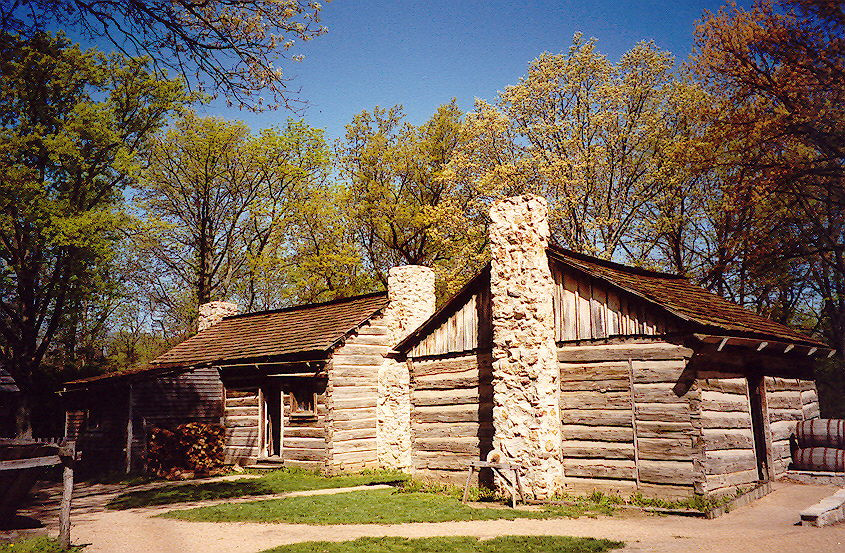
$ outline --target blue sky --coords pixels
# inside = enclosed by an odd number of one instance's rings
[[[501,1],[371,1],[339,0],[324,4],[322,20],[330,32],[297,48],[306,57],[304,62],[281,65],[294,80],[291,84],[309,104],[303,114],[308,124],[325,129],[330,140],[341,135],[354,114],[377,105],[388,106],[402,103],[412,123],[423,123],[439,105],[455,97],[463,110],[471,109],[475,97],[493,100],[497,92],[522,77],[530,61],[544,51],[557,52],[566,50],[575,32],[599,39],[599,49],[614,60],[640,40],[653,40],[662,48],[670,51],[682,62],[692,51],[694,23],[705,10],[717,11],[723,1],[583,0],[511,2]],[[200,110],[206,113],[246,121],[254,130],[282,123],[291,113],[283,110],[258,114],[227,107],[220,100]]]

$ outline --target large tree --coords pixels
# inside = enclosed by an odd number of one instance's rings
[[[45,371],[45,359],[58,333],[79,322],[81,312],[100,295],[107,293],[112,282],[109,265],[127,219],[121,212],[121,189],[134,178],[139,152],[143,151],[149,135],[157,130],[170,110],[185,100],[181,83],[159,80],[151,73],[146,60],[79,50],[60,35],[38,34],[28,40],[10,34],[0,34],[0,233],[0,362],[10,371],[30,401],[34,394],[51,388],[58,377]],[[28,401],[24,401],[18,426],[19,434],[29,434]]]
[[[107,40],[124,53],[150,56],[159,70],[169,70],[183,77],[190,86],[212,95],[222,92],[231,103],[258,109],[264,107],[264,101],[259,94],[269,92],[271,106],[280,103],[289,107],[298,100],[297,93],[288,87],[288,77],[274,63],[279,60],[298,61],[302,56],[287,54],[297,42],[309,40],[324,33],[326,29],[319,25],[320,3],[311,1],[295,0],[1,0],[0,5],[0,30],[27,35],[55,26],[77,31],[90,40]]]
[[[748,177],[735,182],[732,188],[735,196],[755,200],[767,222],[760,237],[765,243],[776,237],[778,243],[769,247],[769,259],[786,262],[807,274],[820,306],[820,325],[833,345],[845,356],[845,16],[841,2],[826,0],[786,0],[775,3],[763,0],[747,10],[733,5],[705,18],[697,30],[697,51],[693,62],[700,78],[717,101],[711,123],[721,146],[713,162],[716,166],[726,160]]]
[[[148,247],[152,260],[150,277],[156,302],[170,320],[168,327],[187,331],[194,319],[196,306],[217,299],[229,299],[241,301],[245,309],[268,307],[265,282],[284,245],[284,218],[291,202],[302,189],[323,178],[328,161],[328,152],[321,132],[293,119],[280,129],[271,128],[254,136],[243,123],[189,113],[155,138],[137,193],[138,200],[146,214],[151,238]]]

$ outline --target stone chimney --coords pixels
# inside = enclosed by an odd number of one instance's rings
[[[538,195],[522,195],[496,201],[490,211],[491,286],[493,329],[493,419],[494,429],[493,448],[500,453],[502,461],[520,467],[522,480],[527,492],[536,499],[546,499],[563,490],[563,470],[561,459],[560,387],[552,301],[554,285],[546,252],[550,237],[547,202]]]
[[[224,301],[212,301],[199,306],[198,323],[198,333],[220,322],[224,317],[239,314],[239,305]]]
[[[407,363],[386,357],[379,371],[377,417],[377,445],[379,462],[382,467],[406,470],[411,467],[410,388],[410,377]],[[388,306],[385,311],[384,320],[388,329],[390,347],[394,346],[428,319],[435,312],[435,272],[428,267],[413,265],[390,268],[388,279]]]

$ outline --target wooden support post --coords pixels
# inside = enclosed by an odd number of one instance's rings
[[[132,464],[132,445],[134,437],[133,434],[133,420],[134,416],[133,409],[133,386],[130,382],[128,386],[128,402],[126,436],[126,460],[125,473],[129,474],[131,472]]]
[[[468,499],[470,484],[475,471],[475,466],[471,464],[465,485],[463,494],[462,503],[466,503]]]
[[[70,549],[70,523],[71,501],[73,492],[74,480],[74,464],[76,455],[75,442],[69,442],[62,447],[59,452],[63,468],[63,488],[59,516],[59,541],[62,549]]]

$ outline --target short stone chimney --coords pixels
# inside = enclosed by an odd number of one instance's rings
[[[386,358],[379,371],[377,417],[377,445],[379,462],[382,467],[406,470],[411,467],[410,386],[410,376],[407,364],[391,358]],[[384,318],[390,337],[390,346],[394,346],[428,319],[435,312],[435,272],[428,267],[415,265],[391,267],[388,277],[388,306],[385,311]]]
[[[537,195],[523,195],[497,200],[490,210],[491,287],[493,328],[493,419],[494,429],[493,448],[500,453],[503,462],[520,467],[522,480],[527,492],[536,499],[546,499],[563,490],[563,469],[561,459],[560,374],[554,337],[554,321],[552,301],[554,286],[546,252],[550,236],[547,201]]]
[[[224,317],[239,314],[239,306],[233,303],[224,301],[212,301],[199,306],[198,325],[198,333],[220,322]]]

